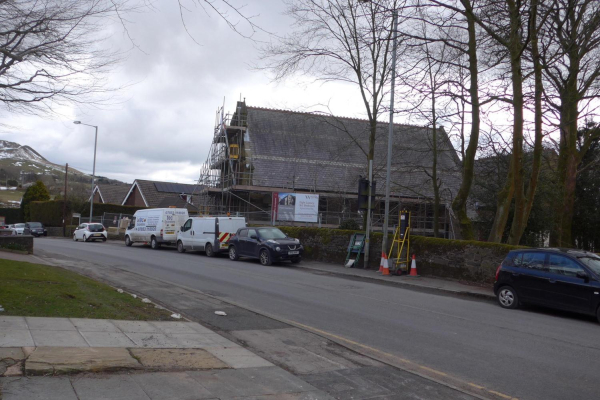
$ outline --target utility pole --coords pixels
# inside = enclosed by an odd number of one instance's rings
[[[367,212],[366,235],[365,243],[364,262],[364,269],[368,269],[370,244],[371,217],[372,195],[372,188],[373,172],[372,168],[373,164],[373,160],[369,160],[369,180],[368,199]]]
[[[397,9],[393,9],[393,39],[392,62],[392,70],[390,100],[390,117],[388,137],[387,169],[386,174],[386,192],[384,218],[383,229],[382,248],[382,252],[388,254],[388,237],[389,215],[391,187],[391,165],[394,124],[394,92],[395,88],[396,66],[397,40],[397,27],[398,13]]]
[[[63,209],[63,237],[66,237],[66,210],[67,198],[68,178],[68,164],[67,162],[65,169],[65,177],[64,188]]]

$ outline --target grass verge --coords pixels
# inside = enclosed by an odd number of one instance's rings
[[[5,315],[48,317],[61,317],[140,320],[171,320],[169,311],[157,308],[152,304],[143,303],[140,298],[135,299],[127,293],[119,293],[112,287],[61,268],[43,265],[0,259],[0,304],[5,310],[0,316]]]

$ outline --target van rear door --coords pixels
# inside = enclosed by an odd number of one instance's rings
[[[238,229],[246,227],[246,223],[245,218],[239,217],[220,217],[219,220],[219,233],[218,237],[219,243],[219,250],[227,250],[229,245],[229,241],[236,233]]]

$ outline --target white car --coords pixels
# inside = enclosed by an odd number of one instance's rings
[[[103,225],[99,223],[83,223],[78,226],[74,232],[73,236],[73,240],[77,241],[81,240],[85,242],[90,241],[100,240],[105,241],[107,240],[107,232]]]
[[[18,224],[14,224],[13,233],[13,235],[28,235],[30,234],[30,230],[29,229],[26,225],[25,223],[16,223]]]

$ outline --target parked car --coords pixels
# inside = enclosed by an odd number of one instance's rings
[[[85,242],[98,240],[107,241],[107,232],[105,228],[102,224],[98,223],[81,223],[75,230],[73,234],[73,240],[76,241],[82,240]]]
[[[497,269],[494,290],[501,307],[513,309],[524,303],[536,304],[553,308],[596,316],[600,323],[600,257],[593,253],[571,249],[529,249],[511,251]]]
[[[246,220],[242,217],[193,217],[188,219],[182,227],[177,236],[177,248],[179,252],[184,252],[187,250],[196,250],[205,251],[206,255],[211,257],[220,252],[227,252],[231,238],[234,237],[239,228],[246,227]]]
[[[235,261],[242,257],[259,258],[261,265],[270,265],[274,262],[290,260],[293,263],[300,263],[304,248],[298,239],[290,238],[278,228],[270,227],[258,227],[256,228],[243,228],[239,229],[234,237],[230,240],[229,247],[229,258]]]
[[[37,237],[42,236],[47,236],[47,231],[42,223],[38,222],[30,222],[25,225],[29,228],[32,235]]]
[[[125,242],[126,246],[131,246],[134,242],[150,243],[152,249],[158,249],[163,244],[175,244],[181,227],[189,217],[187,208],[157,208],[155,209],[147,209],[135,211],[134,218],[125,233]]]
[[[14,224],[13,233],[15,235],[30,235],[31,233],[27,224],[23,223],[16,223],[18,224]]]

